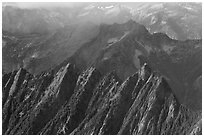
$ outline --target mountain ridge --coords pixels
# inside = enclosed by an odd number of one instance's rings
[[[199,125],[199,121],[201,118],[199,113],[195,113],[179,104],[167,82],[159,73],[152,71],[150,67],[146,64],[137,72],[121,83],[116,74],[114,73],[110,73],[105,76],[101,75],[97,69],[90,68],[80,74],[77,72],[77,68],[70,63],[59,69],[42,74],[36,77],[32,77],[27,71],[21,69],[17,72],[10,73],[10,80],[6,74],[3,78],[4,84],[3,93],[9,92],[8,97],[4,97],[6,101],[3,106],[3,134],[188,134],[192,133],[197,134],[201,134],[201,125]],[[160,108],[161,108],[160,116],[152,112],[155,111]],[[167,126],[166,130],[162,124],[169,125],[169,122],[173,122],[172,127]],[[13,81],[13,83],[8,85],[6,81]],[[177,123],[181,120],[187,124]],[[137,121],[139,120],[145,120],[144,124],[140,123],[143,121]],[[149,119],[150,114],[155,114],[150,118]],[[190,118],[185,119],[185,115]],[[139,119],[137,120],[131,120],[129,119]],[[127,128],[131,125],[132,128]],[[31,89],[28,91],[25,89]],[[167,117],[165,119],[161,117]],[[140,126],[145,125],[145,127]]]
[[[175,92],[181,103],[193,109],[201,109],[201,87],[199,83],[199,79],[202,74],[201,66],[202,54],[201,50],[202,40],[192,40],[180,41],[171,39],[165,34],[160,33],[150,34],[144,26],[131,20],[123,24],[118,24],[108,25],[102,24],[96,34],[87,37],[91,39],[84,38],[86,42],[81,45],[77,42],[78,44],[73,44],[73,41],[77,41],[77,39],[68,39],[64,40],[64,38],[74,34],[68,31],[73,29],[67,28],[67,32],[62,31],[55,33],[50,38],[43,40],[44,42],[35,47],[26,43],[27,39],[21,41],[25,44],[25,50],[15,49],[14,45],[15,42],[3,48],[3,52],[6,56],[3,55],[3,65],[5,60],[8,61],[15,66],[12,62],[20,61],[24,64],[26,69],[30,72],[39,72],[54,68],[58,65],[60,66],[61,62],[65,59],[64,64],[71,63],[76,65],[80,72],[92,66],[96,67],[102,75],[114,70],[122,81],[131,75],[146,62],[152,67],[166,77],[171,87]],[[86,32],[93,27],[84,30],[82,35],[86,37]],[[13,50],[15,56],[10,57],[11,50]],[[60,48],[56,45],[60,39]],[[20,58],[17,59],[18,53],[22,54]],[[22,42],[18,43],[16,47],[20,47]],[[195,93],[195,98],[192,98],[192,93]],[[4,64],[11,67],[10,64]],[[81,34],[80,31],[76,34]],[[54,43],[52,41],[56,39]],[[68,45],[66,43],[70,41]],[[186,98],[183,98],[184,94]],[[31,54],[27,52],[31,52]]]

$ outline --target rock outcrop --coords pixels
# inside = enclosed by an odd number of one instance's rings
[[[69,64],[64,65],[60,68],[46,72],[36,76],[33,76],[25,70],[21,69],[5,75],[3,77],[3,95],[2,99],[3,105],[2,109],[3,113],[2,125],[3,127],[2,134],[73,134],[99,134],[103,135],[112,134],[112,135],[119,134],[202,134],[202,123],[201,112],[195,112],[186,108],[178,102],[176,97],[164,77],[163,77],[157,72],[155,72],[145,63],[140,70],[122,82],[115,72],[108,73],[104,76],[96,69],[92,67],[79,74],[75,65]]]

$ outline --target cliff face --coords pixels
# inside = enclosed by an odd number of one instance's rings
[[[173,92],[164,77],[153,71],[146,63],[134,74],[123,81],[121,81],[116,72],[113,72],[103,75],[96,69],[92,67],[84,71],[80,75],[77,68],[73,65],[68,63],[57,69],[48,71],[36,76],[33,76],[23,69],[4,75],[2,80],[3,90],[3,110],[2,118],[3,126],[3,134],[89,134],[173,134],[202,134],[201,128],[202,124],[201,113],[192,111],[179,104]]]

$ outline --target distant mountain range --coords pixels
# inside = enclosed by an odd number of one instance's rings
[[[180,40],[193,39],[198,39],[202,37],[202,7],[201,3],[137,3],[125,3],[87,3],[80,6],[74,7],[47,9],[43,8],[27,9],[22,9],[15,6],[7,5],[5,4],[3,7],[3,14],[2,19],[3,29],[10,32],[17,33],[46,33],[68,25],[73,24],[77,24],[83,22],[89,22],[93,23],[97,25],[101,23],[111,24],[114,23],[124,23],[131,19],[146,26],[146,27],[151,33],[158,32],[166,33],[169,37]]]

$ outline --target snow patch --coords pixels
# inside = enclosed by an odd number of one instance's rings
[[[113,6],[112,4],[111,6],[106,6],[105,8],[107,9],[115,7]]]
[[[90,10],[96,7],[93,5],[89,5],[89,6],[84,8],[84,10]]]
[[[124,31],[124,35],[119,39],[121,40],[131,32],[127,31],[125,33]]]
[[[31,46],[32,44],[33,43],[28,43],[28,45],[27,43],[25,47],[27,48]]]
[[[116,37],[112,38],[111,37],[108,41],[108,44],[112,44],[117,42],[118,40],[118,38]]]
[[[120,12],[120,11],[119,7],[115,7],[111,9],[106,12],[105,11],[105,15],[109,15],[110,17],[110,15],[115,16],[119,14]]]
[[[85,16],[89,14],[89,12],[84,12],[86,13],[83,13],[77,16],[80,17]]]
[[[151,9],[158,10],[158,9],[162,9],[163,8],[163,4],[161,2],[160,4],[156,4],[152,6],[151,5]]]
[[[151,20],[150,25],[152,25],[156,23],[158,19],[154,16],[152,16]]]
[[[38,53],[37,52],[35,53],[30,57],[33,58],[37,58],[38,57]]]
[[[129,33],[129,31],[128,31],[124,32],[124,33],[120,38],[116,37],[108,39],[107,44],[108,42],[108,46],[110,46],[116,43],[117,42],[121,41],[124,37],[125,39],[125,35],[126,37]]]
[[[197,12],[197,10],[192,8],[193,7],[185,6],[184,7],[184,8],[190,11]]]

